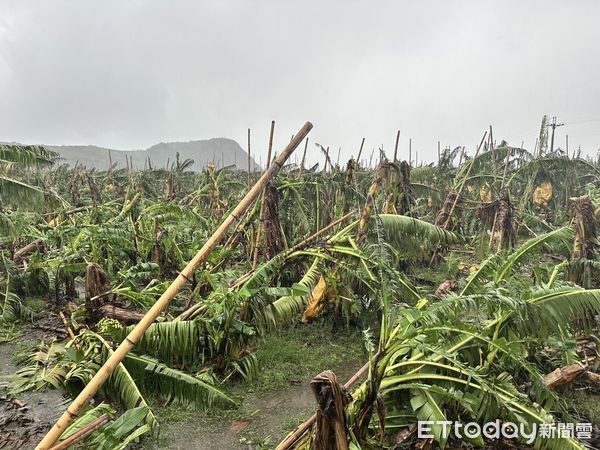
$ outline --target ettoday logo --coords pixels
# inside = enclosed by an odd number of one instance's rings
[[[528,444],[532,444],[536,438],[556,439],[563,438],[590,439],[592,431],[592,423],[563,423],[519,424],[497,421],[481,424],[474,422],[467,423],[448,421],[418,421],[418,438],[434,438],[434,428],[439,427],[440,435],[445,439],[449,437],[451,432],[459,439],[474,439],[482,437],[489,439],[519,439]]]

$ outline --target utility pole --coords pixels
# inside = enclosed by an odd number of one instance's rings
[[[555,130],[557,127],[564,126],[564,123],[557,124],[556,121],[556,116],[554,116],[552,120],[552,123],[548,124],[547,126],[552,128],[551,143],[551,153],[553,152],[554,144],[554,140]]]

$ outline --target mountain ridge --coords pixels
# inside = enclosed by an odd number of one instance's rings
[[[93,145],[42,145],[47,149],[58,153],[60,158],[58,163],[66,163],[72,166],[76,164],[92,169],[107,170],[109,166],[109,160],[119,168],[127,167],[126,157],[130,161],[134,169],[148,168],[148,159],[153,168],[165,168],[176,160],[177,152],[182,161],[188,158],[194,160],[194,164],[190,166],[191,170],[200,171],[210,163],[220,167],[235,165],[239,168],[246,169],[248,164],[248,154],[236,141],[228,138],[220,137],[211,139],[168,142],[160,142],[145,149],[135,150],[121,150]],[[251,169],[259,169],[258,164],[251,157]]]

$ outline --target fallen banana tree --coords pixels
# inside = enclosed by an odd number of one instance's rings
[[[568,415],[544,378],[543,373],[528,357],[548,345],[553,334],[566,340],[575,330],[573,324],[600,312],[600,289],[588,290],[559,279],[558,274],[567,267],[562,263],[546,279],[533,286],[516,276],[520,267],[546,245],[552,243],[562,245],[573,235],[573,230],[567,227],[529,240],[510,255],[495,255],[486,260],[468,279],[460,294],[450,294],[437,303],[420,302],[413,308],[391,307],[399,295],[393,279],[380,272],[380,293],[382,316],[379,341],[370,359],[368,378],[352,394],[352,400],[344,406],[345,433],[335,432],[335,446],[316,429],[306,434],[314,420],[314,416],[278,446],[276,450],[319,448],[323,449],[358,448],[364,443],[381,441],[387,432],[403,429],[420,420],[432,422],[431,433],[442,449],[450,437],[442,425],[447,421],[486,423],[492,421],[511,422],[523,428],[525,435],[515,436],[517,442],[545,449],[583,449],[584,445],[571,438],[547,438],[534,432],[540,424],[554,423],[558,416],[568,420]],[[476,446],[484,446],[483,435],[467,439]],[[339,430],[338,420],[331,423],[332,429]]]

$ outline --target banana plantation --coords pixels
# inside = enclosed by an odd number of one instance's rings
[[[322,162],[310,168],[304,162],[311,123],[307,123],[284,149],[274,149],[263,172],[208,164],[200,173],[189,170],[191,161],[178,158],[166,167],[135,170],[114,164],[103,171],[62,164],[57,155],[39,146],[0,145],[0,352],[5,348],[3,364],[15,368],[0,378],[0,448],[85,449],[164,448],[388,449],[485,448],[583,449],[600,447],[600,358],[600,268],[596,227],[600,212],[600,160],[549,147],[544,123],[535,149],[525,149],[495,140],[487,129],[476,148],[440,148],[434,164],[416,164],[396,148],[392,155],[381,150],[366,164],[359,152],[347,162],[335,161],[324,147],[316,146]],[[287,378],[285,367],[262,357],[266,343],[275,336],[307,336],[326,328],[328,338],[315,340],[325,353],[335,354],[329,338],[343,344],[335,367],[324,357],[315,364],[316,350],[308,349],[303,361],[315,372],[279,406],[282,420],[269,435],[242,437],[229,428],[248,390],[266,376]],[[235,434],[235,444],[203,443],[190,434],[177,441],[162,438],[171,426],[162,411],[188,411],[196,433],[201,433],[205,414],[216,415],[226,433]],[[492,422],[517,425],[524,432],[508,437],[446,431],[446,423],[483,425]],[[23,399],[58,395],[51,422],[40,422]],[[285,407],[300,390],[310,396],[310,409],[284,422]],[[543,435],[532,431],[568,423],[574,433]],[[353,344],[345,336],[356,340],[359,364],[343,363]],[[288,160],[295,149],[301,164]]]

